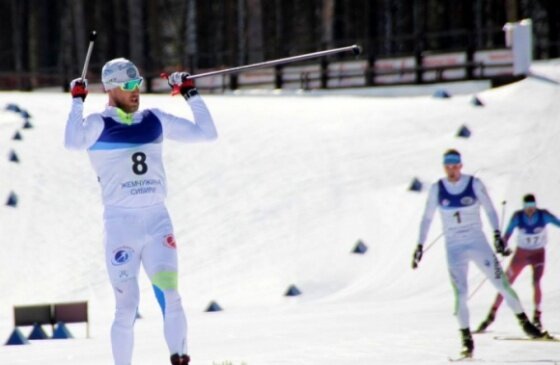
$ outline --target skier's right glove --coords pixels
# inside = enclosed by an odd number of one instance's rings
[[[422,244],[418,244],[413,254],[412,267],[414,269],[415,269],[419,266],[418,265],[422,258],[423,252],[423,246]]]
[[[499,230],[495,230],[494,233],[494,245],[497,253],[501,254],[503,256],[508,256],[512,253],[510,249],[506,247],[505,242],[502,238]]]
[[[194,80],[186,78],[191,75],[186,72],[174,72],[168,76],[168,83],[172,90],[172,95],[182,94],[184,98],[188,100],[190,98],[199,94],[195,86]]]
[[[84,102],[88,93],[87,86],[87,79],[78,78],[73,80],[72,80],[70,84],[70,88],[72,97],[75,98],[80,97]]]

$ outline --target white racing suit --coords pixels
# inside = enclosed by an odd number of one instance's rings
[[[194,122],[165,113],[158,109],[149,109],[126,115],[122,110],[109,106],[101,113],[92,114],[83,120],[83,101],[79,98],[74,98],[65,133],[65,146],[70,149],[87,150],[101,187],[104,206],[104,216],[106,265],[116,299],[116,312],[111,331],[112,346],[115,365],[131,365],[133,345],[133,327],[137,314],[139,299],[138,275],[141,264],[150,279],[164,317],[164,334],[170,353],[187,354],[186,334],[187,330],[186,318],[178,291],[177,254],[172,224],[164,202],[166,194],[166,179],[162,159],[162,140],[166,138],[187,142],[193,142],[216,139],[216,132],[212,118],[200,96],[194,96],[188,102],[193,112]]]
[[[517,296],[511,287],[482,230],[482,224],[480,214],[480,204],[484,207],[493,230],[498,230],[498,217],[484,186],[480,180],[470,175],[462,175],[457,183],[451,183],[446,179],[442,179],[432,185],[429,194],[420,229],[419,243],[424,244],[436,207],[440,211],[443,225],[449,273],[455,296],[455,312],[461,329],[469,328],[469,312],[467,304],[469,295],[467,278],[469,262],[474,262],[487,278],[504,297],[509,307],[517,314],[522,313],[523,309]]]

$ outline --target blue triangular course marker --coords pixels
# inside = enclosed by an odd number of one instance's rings
[[[295,285],[291,285],[288,289],[285,294],[285,296],[297,296],[302,294],[301,292]]]
[[[70,332],[67,328],[64,322],[58,322],[52,336],[53,339],[69,339],[73,338],[72,334]]]
[[[29,129],[33,128],[33,126],[29,120],[27,118],[24,123],[22,128],[25,129]]]
[[[484,104],[477,96],[473,96],[473,98],[471,100],[471,104],[475,106],[484,106]]]
[[[9,154],[9,161],[17,163],[19,163],[19,159],[16,153],[14,152],[16,151],[11,150]]]
[[[363,241],[359,240],[358,241],[354,248],[352,252],[358,254],[365,254],[368,248]]]
[[[18,328],[15,328],[6,342],[5,345],[25,345],[30,343],[21,332]]]
[[[468,127],[467,128],[464,124],[458,131],[456,136],[459,137],[468,138],[471,136],[471,132]]]
[[[45,331],[43,329],[41,325],[37,323],[35,323],[31,332],[28,337],[29,340],[42,340],[47,339],[49,338]]]
[[[27,110],[20,109],[22,110],[20,110],[20,114],[23,118],[27,119],[31,118],[31,116]]]
[[[414,178],[409,188],[410,191],[416,191],[418,192],[422,190],[422,185],[421,181],[417,178]]]
[[[21,111],[20,107],[16,104],[11,103],[6,105],[5,110],[12,111],[18,113],[22,112]]]
[[[223,310],[219,304],[216,302],[214,301],[210,302],[210,303],[205,311],[208,312],[216,312],[221,311]]]
[[[12,140],[21,140],[23,139],[22,136],[19,131],[15,131],[17,132],[13,135]]]
[[[438,98],[450,98],[451,96],[446,90],[442,89],[437,89],[433,95],[433,97]]]
[[[6,204],[7,206],[16,207],[18,202],[18,198],[16,194],[12,191],[8,197]]]

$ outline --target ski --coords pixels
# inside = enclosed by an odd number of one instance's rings
[[[495,336],[494,338],[495,340],[516,341],[522,341],[543,342],[560,342],[560,339],[552,336],[543,338],[533,338],[517,336]]]
[[[471,356],[460,356],[455,358],[449,357],[448,360],[450,362],[484,362],[484,360],[483,359],[475,358]]]

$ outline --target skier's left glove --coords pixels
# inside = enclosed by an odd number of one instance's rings
[[[70,86],[71,94],[73,98],[81,98],[83,102],[84,101],[88,93],[87,86],[87,79],[78,78],[71,81]]]
[[[194,80],[186,78],[191,75],[186,72],[174,72],[168,76],[168,83],[172,90],[172,95],[182,94],[184,98],[188,100],[190,98],[199,94],[195,86]]]
[[[418,244],[413,254],[412,267],[414,269],[415,269],[419,266],[418,265],[422,258],[423,254],[423,246],[422,244]]]
[[[510,249],[506,247],[505,241],[503,240],[501,236],[501,232],[499,230],[495,230],[494,233],[494,245],[497,253],[501,254],[503,256],[508,256],[512,253]]]

